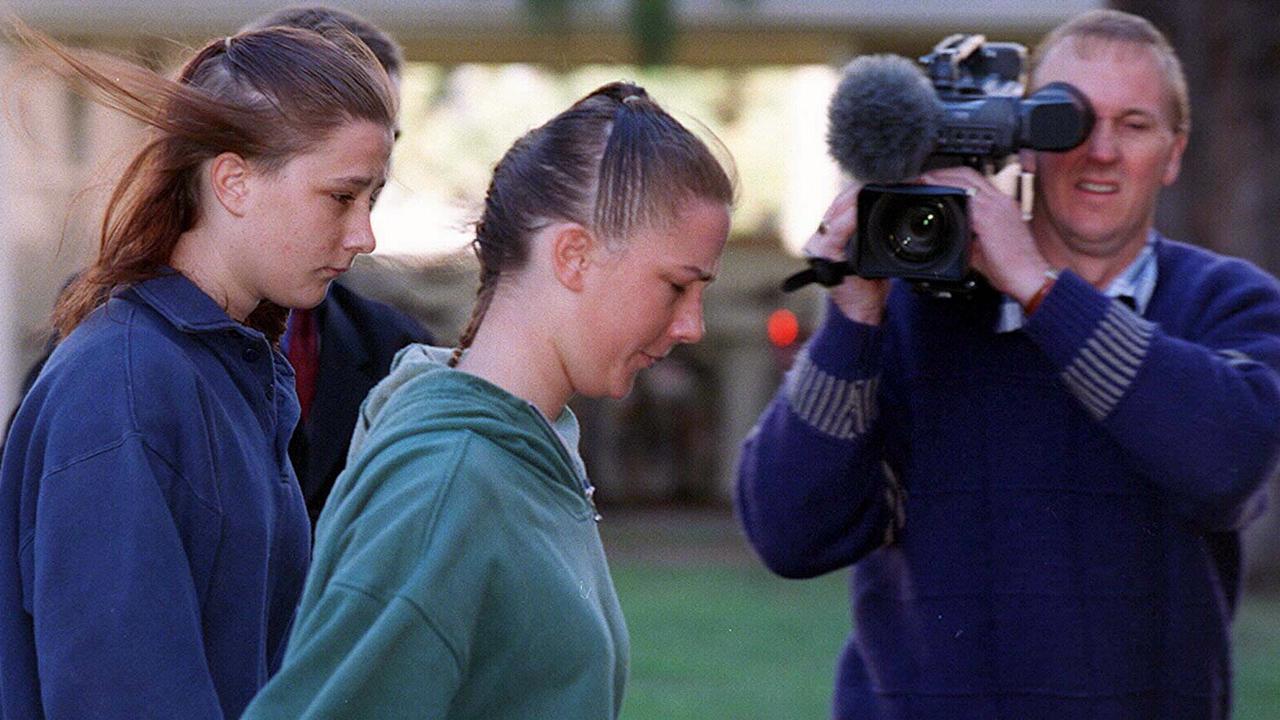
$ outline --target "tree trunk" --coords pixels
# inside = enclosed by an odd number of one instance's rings
[[[1280,25],[1274,0],[1117,0],[1112,6],[1148,18],[1167,35],[1183,62],[1192,98],[1192,132],[1179,183],[1165,191],[1158,209],[1157,226],[1174,238],[1186,240],[1227,254],[1248,258],[1274,273],[1280,271],[1280,233],[1276,232],[1280,199],[1280,68]]]
[[[1192,132],[1179,183],[1163,192],[1155,225],[1171,237],[1251,260],[1275,274],[1280,273],[1280,105],[1280,22],[1274,0],[1115,0],[1112,7],[1146,17],[1166,34],[1183,62],[1192,101]],[[1245,534],[1248,576],[1256,583],[1266,578],[1280,578],[1280,482],[1272,481],[1270,511]]]

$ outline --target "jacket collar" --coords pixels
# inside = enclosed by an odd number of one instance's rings
[[[260,334],[231,318],[219,304],[181,273],[165,266],[157,276],[133,285],[130,290],[177,328],[187,332],[205,332],[229,329],[239,330],[251,334]]]

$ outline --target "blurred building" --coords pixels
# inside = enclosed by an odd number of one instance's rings
[[[616,499],[724,501],[728,496],[736,448],[776,386],[790,351],[769,345],[764,320],[777,307],[790,307],[807,326],[814,322],[821,294],[811,292],[783,298],[776,286],[798,263],[787,250],[801,243],[838,184],[838,175],[824,154],[824,112],[837,67],[855,55],[874,51],[917,56],[952,31],[980,31],[992,38],[1028,43],[1065,17],[1100,4],[1089,0],[990,0],[980,3],[923,0],[905,4],[864,0],[672,0],[679,31],[670,42],[674,65],[740,74],[764,66],[788,69],[780,102],[792,116],[777,178],[777,208],[735,230],[719,283],[707,300],[707,340],[674,356],[670,367],[643,379],[633,397],[622,403],[579,402],[585,421],[596,426],[586,451],[605,495]],[[48,314],[62,281],[89,258],[95,239],[94,219],[116,166],[137,131],[131,124],[56,85],[10,70],[5,104],[10,123],[0,132],[0,180],[3,184],[0,240],[0,409],[15,406],[21,376],[41,351],[48,333]],[[391,31],[405,45],[408,60],[448,71],[471,64],[527,63],[554,75],[584,65],[628,67],[636,57],[629,21],[630,0],[578,0],[561,17],[540,17],[530,8],[555,4],[513,0],[330,0],[329,5],[348,7]],[[26,23],[75,44],[104,47],[161,66],[181,56],[184,47],[233,31],[249,19],[284,4],[260,0],[218,4],[188,0],[15,0],[10,6]],[[475,275],[463,256],[440,251],[426,261],[412,255],[422,236],[447,234],[425,229],[421,205],[385,203],[378,235],[389,254],[360,266],[349,282],[418,313],[444,341],[453,338],[469,311]],[[500,149],[477,165],[482,172],[462,180],[482,194],[485,175]],[[465,240],[465,210],[450,217],[455,251]],[[411,174],[416,164],[397,150],[397,174]],[[0,63],[15,68],[14,49],[3,47]],[[405,146],[413,142],[414,117],[405,117]]]
[[[679,28],[673,62],[689,65],[837,63],[857,53],[927,47],[945,33],[978,31],[1028,43],[1065,17],[1102,4],[1092,0],[986,0],[971,2],[939,0],[887,3],[874,0],[670,0]],[[329,0],[328,5],[352,9],[397,35],[412,60],[449,63],[537,62],[568,66],[590,63],[627,63],[637,57],[628,27],[633,0]],[[262,0],[210,3],[193,0],[97,0],[10,0],[12,10],[32,26],[70,38],[135,46],[163,38],[199,41],[232,30],[247,19],[291,3]],[[560,6],[567,8],[563,18],[548,17],[545,9]]]

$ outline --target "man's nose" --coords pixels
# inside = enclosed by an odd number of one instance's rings
[[[1104,121],[1096,123],[1087,141],[1087,148],[1090,159],[1102,163],[1114,162],[1119,156],[1119,145],[1117,135],[1113,123]]]

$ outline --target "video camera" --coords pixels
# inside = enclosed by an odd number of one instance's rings
[[[983,35],[955,34],[943,39],[917,65],[897,55],[859,57],[847,66],[829,107],[828,148],[842,168],[866,184],[858,194],[858,230],[847,246],[847,260],[841,268],[823,267],[824,261],[811,261],[811,268],[783,283],[786,291],[815,281],[834,286],[848,273],[868,278],[899,277],[912,281],[918,289],[938,295],[964,294],[976,285],[969,267],[970,224],[965,190],[952,187],[908,183],[928,169],[965,165],[991,176],[1017,150],[1065,151],[1086,140],[1094,123],[1093,110],[1081,91],[1066,83],[1052,83],[1023,98],[1026,48],[1014,42],[987,42]]]

